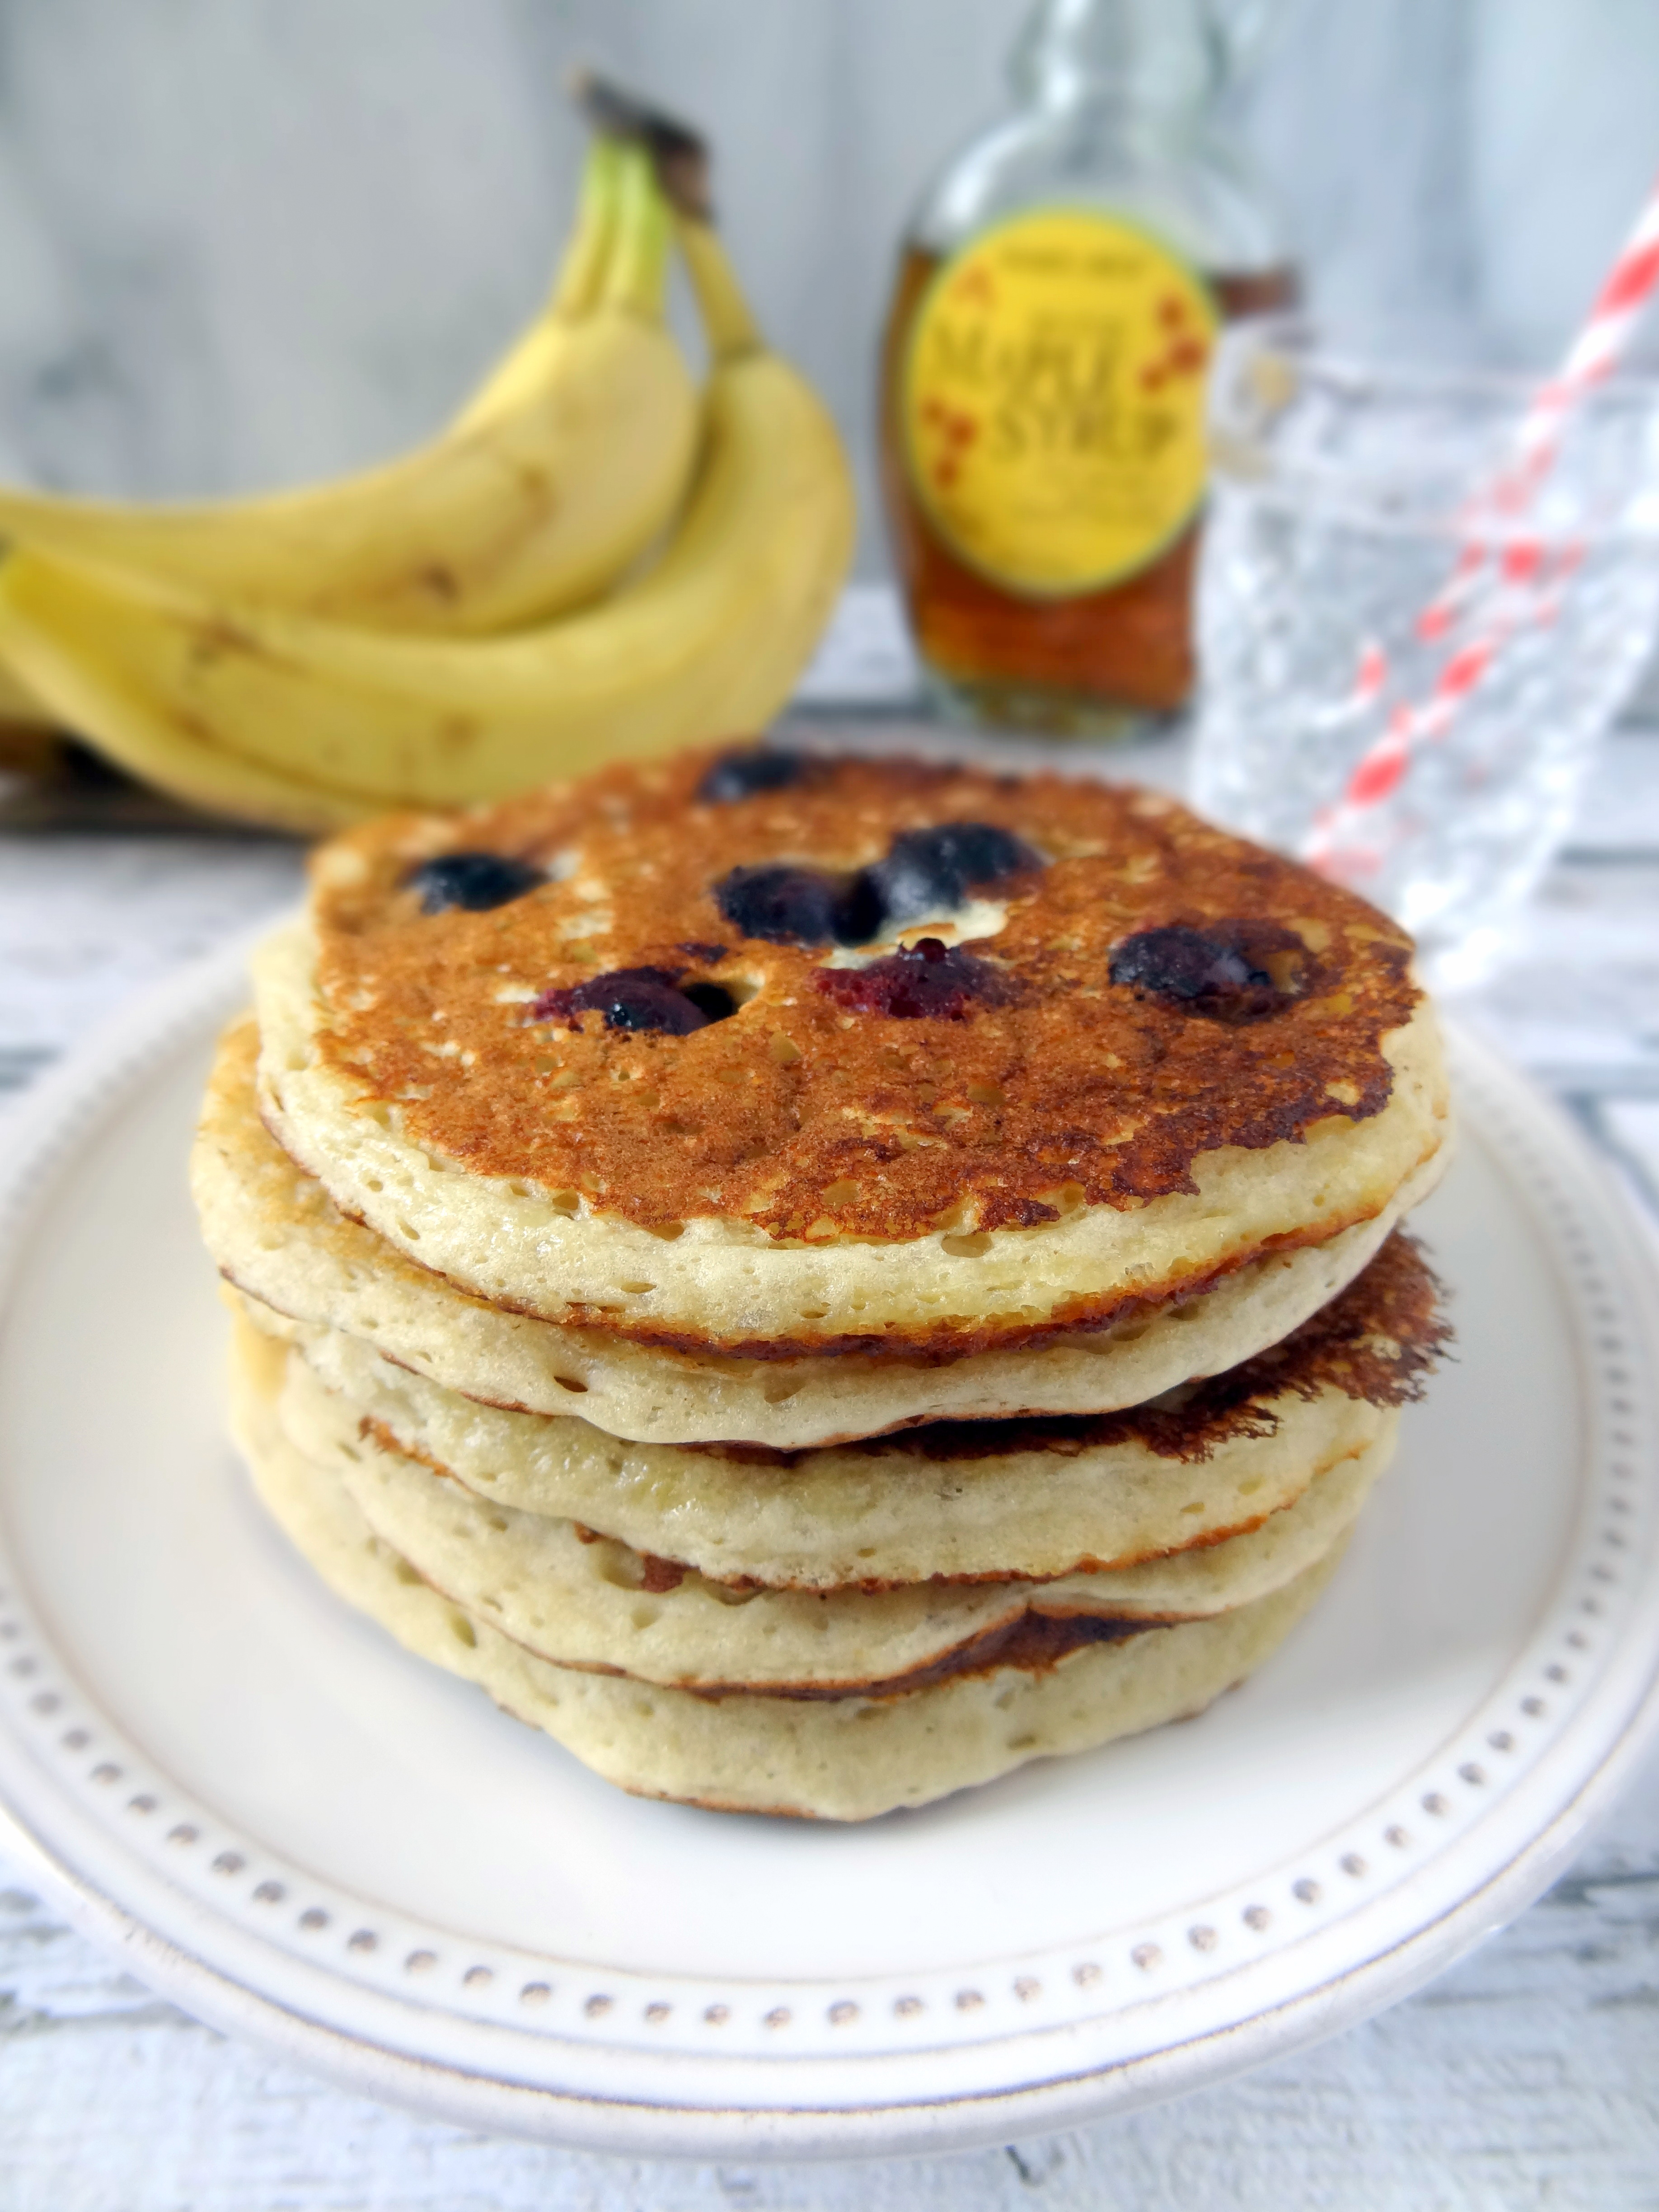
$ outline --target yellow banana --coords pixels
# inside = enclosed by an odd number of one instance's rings
[[[325,833],[362,818],[369,810],[360,801],[316,789],[222,749],[196,727],[187,708],[169,701],[139,706],[112,694],[107,678],[72,647],[54,661],[50,724],[86,734],[105,756],[139,781],[205,812],[307,836]]]
[[[543,383],[566,326],[592,310],[603,296],[610,261],[617,240],[617,192],[622,176],[623,148],[616,139],[600,137],[592,144],[583,173],[576,223],[550,296],[543,309],[486,376],[450,424],[451,431],[474,429],[516,408]],[[647,302],[652,312],[661,312],[659,295]]]
[[[615,757],[644,756],[763,725],[783,702],[817,641],[848,566],[854,525],[850,478],[832,422],[805,380],[760,343],[716,239],[695,225],[682,238],[714,343],[703,463],[681,527],[657,566],[600,606],[538,629],[482,641],[395,638],[297,616],[142,591],[41,554],[15,554],[0,570],[0,650],[30,684],[112,758],[184,796],[205,797],[210,773],[226,810],[267,820],[266,782],[311,794],[317,823],[389,805],[489,799]]]
[[[49,712],[3,665],[0,663],[0,723],[32,727],[56,727],[57,718]]]
[[[604,289],[606,266],[616,236],[616,191],[622,150],[614,139],[598,139],[588,159],[577,227],[547,306],[499,362],[452,425],[450,433],[477,428],[518,407],[556,377],[558,360],[573,322],[598,304]],[[0,662],[0,724],[27,731],[58,729],[64,717],[27,690],[15,672]],[[88,503],[53,501],[49,503],[54,517],[73,533],[94,512]],[[145,514],[145,510],[121,510],[123,514]],[[71,550],[82,544],[76,535]],[[149,510],[150,521],[161,511]],[[0,506],[7,496],[0,488]]]
[[[429,445],[379,469],[314,489],[204,505],[143,507],[0,489],[0,535],[122,578],[301,611],[376,629],[474,635],[539,619],[599,597],[660,535],[681,505],[695,465],[698,401],[688,369],[661,317],[669,217],[647,158],[639,149],[602,142],[596,149],[575,240],[555,300],[448,431]]]

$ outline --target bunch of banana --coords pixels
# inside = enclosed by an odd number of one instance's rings
[[[662,319],[670,218],[644,150],[601,139],[590,157],[575,231],[550,303],[451,428],[434,442],[386,465],[331,484],[252,500],[192,506],[130,507],[0,489],[0,536],[107,572],[382,629],[460,634],[487,632],[563,611],[606,590],[673,518],[690,477],[696,442],[696,399],[690,374]]]
[[[833,424],[808,385],[763,345],[714,230],[698,213],[671,214],[642,149],[600,140],[591,161],[577,230],[553,303],[442,437],[419,454],[334,487],[220,507],[131,509],[0,491],[0,529],[13,546],[0,571],[0,657],[53,714],[132,773],[196,805],[301,831],[326,829],[388,806],[484,799],[598,763],[761,726],[783,702],[817,641],[851,557],[851,483]],[[700,406],[660,313],[672,222],[710,340],[711,368]],[[639,559],[668,526],[668,541],[649,566]]]

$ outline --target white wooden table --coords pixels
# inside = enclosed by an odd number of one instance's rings
[[[469,2135],[350,2096],[195,2024],[66,1928],[18,1839],[0,1830],[0,2212],[714,2212],[714,2208],[976,2212],[1041,2206],[1056,2212],[1614,2212],[1659,2206],[1659,1758],[1654,1759],[1565,1881],[1457,1969],[1378,2021],[1231,2085],[1076,2133],[946,2161],[784,2167],[642,2166]],[[133,827],[107,795],[49,806],[21,802],[0,784],[0,1145],[5,1090],[16,1090],[134,990],[294,896],[299,864],[291,847],[179,826]],[[1562,1095],[1659,1224],[1659,732],[1632,732],[1613,739],[1573,838],[1528,922],[1513,965],[1462,1010]]]

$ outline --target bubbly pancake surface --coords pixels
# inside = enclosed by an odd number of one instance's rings
[[[658,1230],[708,1215],[746,1220],[775,1237],[915,1238],[955,1220],[969,1231],[1048,1224],[1078,1206],[1125,1207],[1193,1188],[1200,1153],[1297,1139],[1335,1114],[1362,1121],[1387,1104],[1393,1079],[1382,1042],[1418,1006],[1406,937],[1374,908],[1290,863],[1212,829],[1162,796],[1041,775],[1020,779],[905,761],[804,760],[795,781],[726,802],[698,799],[712,756],[613,771],[461,817],[391,817],[326,848],[314,880],[319,989],[329,1012],[319,1049],[371,1102],[396,1106],[406,1139],[475,1173],[575,1192],[601,1212]],[[716,888],[735,871],[793,864],[841,879],[881,862],[904,833],[966,823],[1012,832],[1036,862],[854,945],[781,943],[747,934],[722,911]],[[1285,986],[1268,1009],[1236,1020],[1112,975],[1125,939],[1170,928],[1285,933],[1273,963]],[[988,985],[944,1015],[898,1016],[846,1002],[847,976],[923,937],[969,945]],[[643,970],[729,994],[736,1011],[684,1035],[610,1027],[602,1011],[572,1009],[569,996],[599,977]],[[497,854],[544,872],[536,888],[487,911],[426,911],[410,872],[449,850]]]

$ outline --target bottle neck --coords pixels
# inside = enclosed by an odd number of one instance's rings
[[[1230,72],[1230,52],[1213,0],[1039,0],[1016,46],[1011,70],[1012,86],[1023,104],[1058,111],[1116,112],[1146,125],[1178,129],[1195,122],[1218,94]]]

